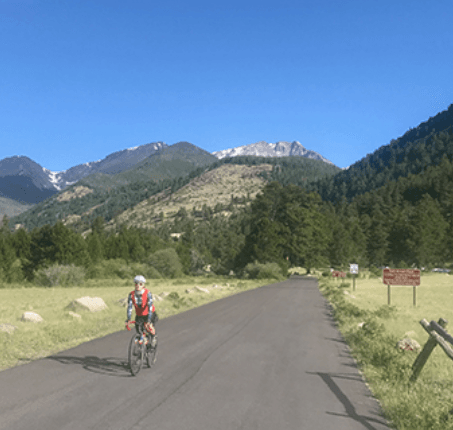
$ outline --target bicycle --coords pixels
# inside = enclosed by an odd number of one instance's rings
[[[132,375],[135,376],[139,373],[143,365],[145,358],[149,369],[155,363],[157,358],[157,335],[154,336],[154,345],[152,345],[151,338],[151,334],[148,332],[144,333],[144,329],[143,324],[140,323],[139,332],[134,334],[130,341],[128,351],[128,364]],[[131,331],[130,325],[135,323],[135,321],[129,321],[126,326],[127,330]]]

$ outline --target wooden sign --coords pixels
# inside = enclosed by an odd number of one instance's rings
[[[420,270],[416,269],[387,269],[383,269],[383,283],[387,285],[396,285],[405,286],[403,285],[412,286],[420,286]]]

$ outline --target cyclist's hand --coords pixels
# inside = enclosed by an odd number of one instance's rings
[[[148,322],[144,324],[145,329],[153,335],[155,334],[155,331],[153,325],[150,323]]]
[[[129,328],[130,320],[126,320],[125,322],[125,326],[128,330]]]

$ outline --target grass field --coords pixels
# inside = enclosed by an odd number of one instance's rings
[[[417,306],[413,306],[413,287],[397,286],[391,287],[391,306],[388,306],[387,286],[382,283],[382,279],[365,274],[357,279],[355,292],[352,287],[352,280],[335,280],[320,277],[320,289],[331,303],[339,328],[349,345],[374,394],[382,404],[388,419],[399,430],[440,430],[453,429],[453,363],[440,347],[436,347],[416,382],[409,382],[412,371],[412,365],[419,353],[397,351],[396,342],[408,336],[415,340],[423,347],[429,337],[418,321],[424,318],[429,321],[444,318],[453,323],[453,310],[451,306],[453,295],[453,275],[428,273],[421,276],[421,284],[417,289]]]
[[[119,299],[125,299],[134,286],[130,281],[120,280],[93,280],[85,283],[83,287],[61,288],[40,288],[36,287],[22,288],[15,286],[8,288],[0,288],[0,324],[10,324],[18,328],[11,334],[0,332],[0,370],[26,363],[75,346],[81,343],[124,329],[124,322],[126,318],[126,308],[119,304]],[[154,280],[147,285],[154,295],[165,296],[164,292],[170,294],[161,301],[155,301],[156,310],[160,319],[242,291],[259,287],[276,281],[274,280],[243,280],[220,278],[205,278],[201,277],[172,280]],[[76,311],[82,318],[75,318],[69,314],[67,307],[73,300],[84,296],[101,297],[108,306],[107,310],[91,313],[87,311]],[[37,312],[45,321],[40,323],[22,322],[21,317],[25,311]],[[193,290],[197,286],[209,289],[209,293],[194,291],[186,294],[187,289]],[[212,288],[216,284],[219,288]]]

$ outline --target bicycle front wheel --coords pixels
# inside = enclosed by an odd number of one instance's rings
[[[143,363],[143,350],[142,345],[139,344],[140,336],[134,335],[131,339],[129,346],[128,355],[128,359],[130,371],[133,376],[137,375],[140,371],[142,367]]]

